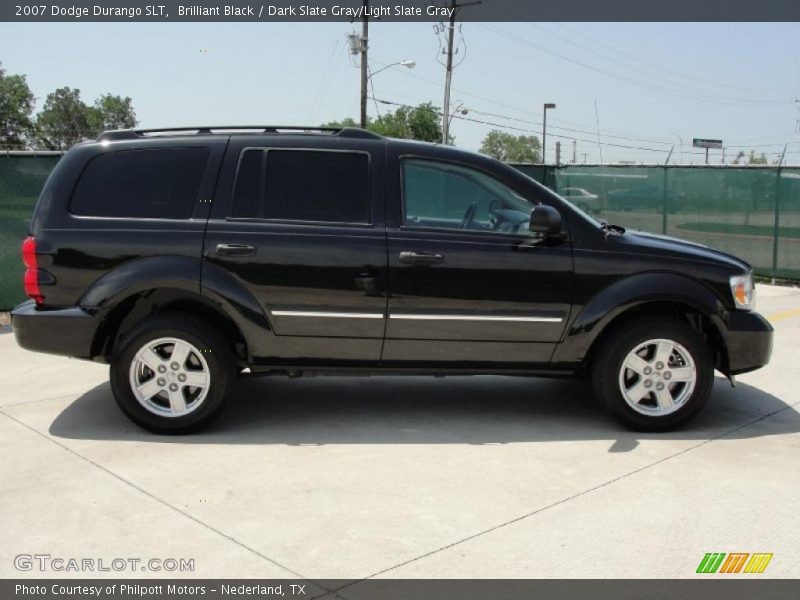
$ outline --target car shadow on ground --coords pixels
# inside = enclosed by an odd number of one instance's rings
[[[725,435],[729,440],[799,432],[800,416],[782,400],[752,386],[740,384],[732,390],[725,379],[718,378],[709,404],[699,417],[680,431],[656,434],[632,433],[609,418],[594,398],[590,384],[586,381],[488,376],[460,377],[336,377],[289,379],[281,376],[239,379],[234,396],[219,419],[201,433],[183,436],[159,436],[142,430],[130,422],[116,406],[107,382],[81,395],[55,418],[49,430],[54,437],[73,439],[179,443],[319,445],[336,444],[500,444],[522,442],[609,440],[609,452],[630,452],[644,439],[705,440]],[[762,417],[778,412],[769,420]]]

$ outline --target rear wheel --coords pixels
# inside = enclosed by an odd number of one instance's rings
[[[116,401],[127,416],[141,427],[157,433],[188,433],[204,427],[220,413],[231,389],[235,372],[233,357],[224,338],[205,322],[183,313],[163,313],[146,320],[122,340],[113,358],[111,368],[111,384]]]
[[[592,373],[596,393],[616,419],[632,429],[643,431],[664,431],[680,427],[693,418],[705,405],[712,389],[714,368],[711,353],[702,336],[680,319],[667,317],[645,317],[627,322],[607,336],[595,355]]]

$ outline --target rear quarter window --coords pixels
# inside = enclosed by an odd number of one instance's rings
[[[369,224],[371,220],[369,189],[370,173],[369,155],[355,151],[249,149],[241,155],[234,191],[232,217],[324,223],[346,223]]]
[[[187,219],[191,217],[201,181],[209,155],[208,148],[169,148],[121,151],[100,155],[91,160],[83,172],[71,198],[70,211],[73,215],[101,217]]]

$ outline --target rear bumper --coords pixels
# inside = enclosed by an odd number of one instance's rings
[[[78,307],[44,310],[38,309],[32,300],[19,306],[11,312],[12,326],[18,346],[33,351],[89,359],[93,357],[93,344],[98,327],[101,321],[100,312],[90,312]]]
[[[730,311],[720,328],[727,350],[729,374],[734,375],[740,374],[755,370],[768,364],[771,356],[773,341],[773,328],[765,318],[756,312]]]

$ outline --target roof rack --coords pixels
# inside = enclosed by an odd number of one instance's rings
[[[98,141],[107,141],[128,140],[171,135],[197,135],[243,133],[254,133],[275,134],[288,133],[311,134],[326,134],[346,138],[369,139],[382,139],[383,136],[367,130],[350,127],[339,127],[289,126],[272,125],[248,126],[233,125],[235,126],[216,126],[182,127],[147,129],[125,129],[105,131],[98,137]]]

